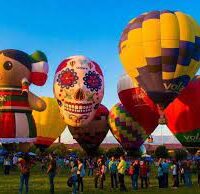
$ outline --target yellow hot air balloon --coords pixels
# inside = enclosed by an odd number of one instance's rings
[[[191,16],[190,16],[178,11],[172,12],[174,11],[163,10],[165,11],[154,11],[143,14],[131,20],[123,32],[119,44],[119,52],[120,58],[125,69],[136,85],[142,87],[152,99],[156,103],[165,107],[170,103],[189,82],[194,76],[198,70],[200,65],[200,27]]]
[[[35,144],[43,147],[47,147],[51,145],[61,134],[62,133],[66,126],[66,125],[59,112],[59,109],[57,104],[56,99],[48,97],[41,97],[45,102],[47,106],[45,111],[41,112],[33,111],[33,116],[36,124],[37,132],[37,139]]]

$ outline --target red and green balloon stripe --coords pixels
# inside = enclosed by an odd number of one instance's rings
[[[189,146],[193,147],[194,146],[198,146],[199,148],[200,144],[200,129],[197,129],[190,132],[182,133],[175,134],[176,137],[180,142],[183,146]]]

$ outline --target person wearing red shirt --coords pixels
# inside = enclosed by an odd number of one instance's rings
[[[145,183],[145,188],[148,188],[147,177],[147,173],[148,171],[146,163],[143,161],[141,161],[140,164],[140,172],[141,184],[141,188],[144,188],[144,181]]]

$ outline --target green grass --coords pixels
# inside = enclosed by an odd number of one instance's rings
[[[147,189],[140,189],[137,191],[132,191],[130,177],[127,176],[125,181],[128,190],[127,194],[134,193],[147,194],[162,194],[160,193],[165,194],[171,193],[170,194],[176,193],[185,194],[195,194],[200,193],[200,189],[197,185],[196,175],[193,175],[193,187],[191,188],[185,188],[185,187],[181,185],[181,187],[177,189],[176,190],[171,188],[171,187],[167,189],[160,189],[159,190],[157,181],[154,174],[151,177],[151,187]],[[29,184],[30,190],[30,194],[48,194],[49,192],[49,188],[48,177],[47,175],[40,172],[35,168],[31,173]],[[10,175],[8,176],[3,175],[2,169],[0,169],[0,193],[3,194],[16,194],[18,193],[19,181],[19,174],[18,170],[12,170]],[[104,190],[102,191],[94,188],[94,184],[93,179],[92,177],[86,177],[88,176],[84,177],[84,194],[106,194],[115,193],[117,194],[122,193],[118,190],[111,191],[109,188],[110,186],[110,181],[109,176],[106,177],[105,186]],[[68,176],[67,175],[67,171],[63,170],[62,171],[62,172],[57,175],[55,179],[55,193],[58,194],[67,194],[71,193],[71,188],[67,187],[66,182]],[[172,185],[171,175],[169,179],[170,181],[170,185]]]

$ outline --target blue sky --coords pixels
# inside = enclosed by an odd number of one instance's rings
[[[71,55],[85,55],[98,62],[103,70],[105,78],[105,94],[103,102],[109,109],[114,104],[118,102],[117,89],[116,91],[118,77],[124,72],[118,56],[118,42],[122,31],[130,19],[144,12],[163,9],[178,10],[185,12],[193,16],[200,24],[199,0],[194,0],[190,1],[184,0],[103,0],[99,1],[95,0],[36,0],[0,0],[1,4],[0,21],[0,49],[12,48],[19,49],[31,53],[37,50],[41,50],[45,52],[49,59],[50,71],[48,80],[46,86],[42,87],[36,87],[32,86],[32,89],[36,94],[44,96],[53,96],[52,87],[53,79],[55,70],[59,63],[65,58]]]

